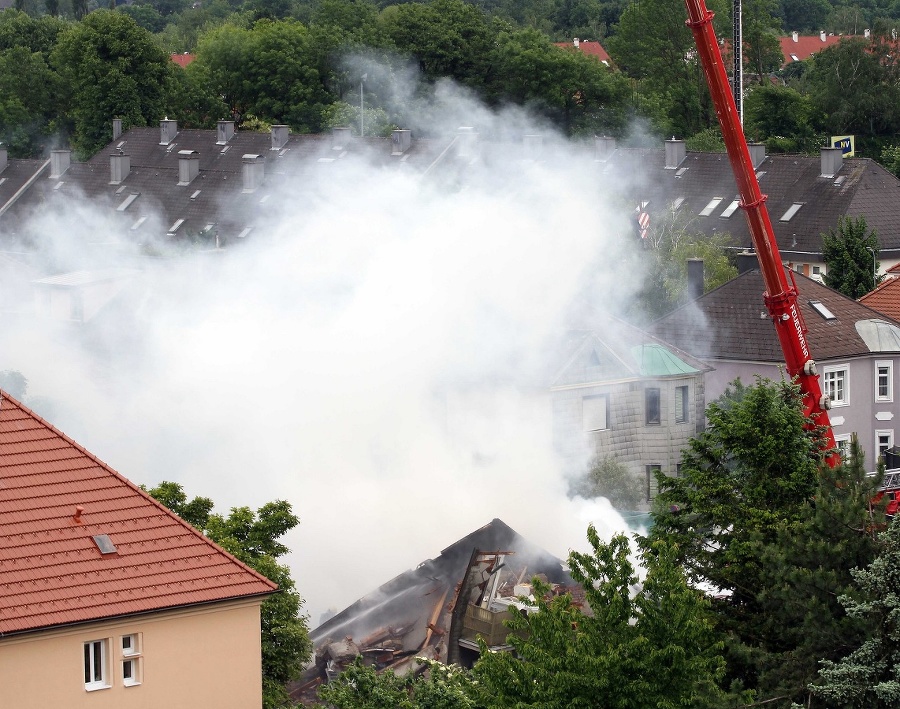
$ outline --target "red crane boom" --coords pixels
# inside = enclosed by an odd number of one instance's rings
[[[689,19],[686,24],[691,28],[716,112],[740,196],[740,206],[745,213],[765,284],[764,302],[774,323],[784,356],[788,375],[797,381],[802,391],[805,411],[819,425],[826,426],[828,448],[835,449],[835,442],[827,412],[828,400],[823,396],[815,364],[806,337],[807,329],[798,305],[798,293],[793,274],[788,282],[765,203],[766,197],[760,190],[712,24],[714,13],[708,10],[704,0],[685,0]],[[838,462],[838,456],[832,455],[827,458],[832,467]]]

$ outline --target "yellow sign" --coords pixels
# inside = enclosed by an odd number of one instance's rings
[[[849,135],[847,136],[831,136],[831,146],[841,148],[843,157],[854,157],[855,153],[854,135]]]

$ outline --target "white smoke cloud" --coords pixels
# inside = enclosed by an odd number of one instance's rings
[[[29,379],[29,394],[49,406],[51,421],[136,483],[180,482],[188,494],[213,497],[219,509],[288,499],[302,522],[286,539],[293,551],[287,559],[314,623],[327,607],[342,607],[496,517],[562,558],[570,547],[584,547],[586,522],[593,521],[606,536],[626,525],[606,503],[568,500],[559,462],[553,454],[547,389],[555,345],[576,314],[626,300],[637,279],[623,274],[621,251],[630,233],[619,210],[603,200],[608,191],[588,149],[547,136],[544,143],[553,163],[504,161],[488,170],[476,163],[452,192],[412,171],[342,170],[340,180],[323,179],[305,199],[290,199],[292,185],[282,191],[269,234],[221,254],[143,263],[146,289],[112,328],[37,325],[32,321],[0,331],[0,369],[18,369]],[[76,216],[45,213],[42,232],[53,235],[60,261],[70,264],[78,251],[78,268],[112,261],[108,247],[87,258],[77,243],[115,241],[103,217],[84,208]],[[506,116],[476,110],[481,127],[497,133]]]

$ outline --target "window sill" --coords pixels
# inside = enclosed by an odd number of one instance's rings
[[[84,684],[85,691],[91,692],[111,688],[111,684],[92,683],[94,684]]]

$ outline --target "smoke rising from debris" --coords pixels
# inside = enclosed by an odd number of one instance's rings
[[[559,556],[584,545],[588,520],[607,536],[625,525],[606,502],[568,501],[565,481],[552,449],[548,385],[560,363],[558,345],[567,326],[585,326],[582,315],[626,300],[640,278],[624,273],[620,251],[630,236],[626,212],[603,200],[609,189],[593,161],[592,145],[568,144],[544,132],[545,163],[501,158],[487,168],[477,160],[467,166],[464,180],[424,179],[414,170],[343,169],[335,180],[323,168],[319,184],[285,185],[271,203],[270,228],[239,248],[164,260],[139,260],[143,274],[122,303],[83,326],[18,319],[0,330],[0,369],[18,369],[28,378],[31,403],[43,402],[38,412],[135,483],[181,482],[189,496],[210,496],[220,510],[287,498],[302,522],[288,537],[290,566],[314,625],[327,607],[343,607],[497,516],[534,543]],[[82,207],[77,214],[44,214],[41,230],[52,239],[55,272],[110,266],[127,250],[102,216]],[[474,125],[482,133],[502,134],[508,119],[457,99],[446,125]]]

